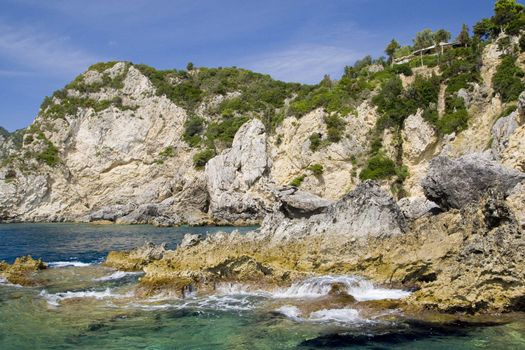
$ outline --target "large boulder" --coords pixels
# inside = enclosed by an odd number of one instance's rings
[[[277,195],[281,203],[281,209],[288,217],[293,218],[306,217],[323,212],[332,202],[324,199],[318,196],[305,191],[302,191],[290,186],[291,187],[284,187],[278,190]]]
[[[525,174],[519,171],[506,168],[499,163],[492,160],[487,155],[477,154],[471,154],[456,159],[440,156],[433,159],[430,164],[427,176],[423,179],[422,184],[425,195],[428,199],[437,203],[443,208],[455,208],[460,209],[469,204],[477,202],[490,190],[494,191],[500,194],[504,197],[508,196],[510,192],[517,184],[525,180]]]
[[[417,197],[405,197],[398,201],[397,203],[406,219],[411,219],[409,220],[417,219],[424,216],[429,215],[436,214],[440,212],[441,210],[437,204],[425,198]]]
[[[390,195],[383,191],[375,181],[367,181],[360,184],[351,192],[346,195],[339,201],[329,206],[321,213],[308,218],[292,219],[287,218],[281,213],[275,213],[267,216],[262,225],[261,230],[263,234],[270,235],[276,240],[291,239],[301,236],[332,234],[342,237],[351,238],[385,237],[402,234],[407,228],[405,218],[399,207]]]

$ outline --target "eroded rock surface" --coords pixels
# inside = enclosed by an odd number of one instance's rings
[[[157,245],[147,241],[142,247],[138,247],[129,251],[113,251],[109,253],[104,263],[104,265],[124,271],[140,271],[145,266],[156,260],[162,259],[166,251],[165,244]]]
[[[285,187],[278,190],[277,196],[281,203],[281,209],[287,216],[293,218],[306,217],[323,212],[332,202],[324,199],[311,193],[299,190],[293,187]]]
[[[232,147],[209,161],[206,166],[205,173],[207,184],[207,188],[210,198],[210,213],[220,221],[229,222],[243,221],[247,222],[260,220],[269,209],[270,204],[266,197],[265,190],[262,177],[269,171],[270,162],[266,148],[266,134],[264,125],[256,118],[241,127],[235,136]]]
[[[47,264],[40,259],[35,259],[30,256],[23,256],[17,258],[14,263],[10,265],[0,260],[0,277],[4,278],[9,282],[13,284],[25,286],[32,286],[40,284],[39,280],[35,278],[34,273],[47,268]]]
[[[443,312],[466,312],[519,311],[524,309],[525,289],[525,234],[518,217],[525,209],[521,184],[507,197],[498,187],[492,187],[474,201],[463,203],[461,209],[452,208],[445,212],[431,212],[434,207],[420,198],[407,199],[408,204],[422,209],[415,216],[408,215],[375,182],[365,182],[339,201],[327,207],[324,212],[305,218],[288,218],[282,213],[275,213],[267,217],[260,229],[244,234],[238,232],[213,234],[205,238],[186,236],[182,245],[177,250],[164,252],[162,258],[144,266],[146,275],[141,282],[141,289],[145,294],[169,291],[182,296],[190,290],[213,291],[218,283],[229,282],[245,283],[255,288],[270,289],[280,286],[287,286],[310,275],[336,274],[358,274],[384,285],[410,289],[414,292],[405,300],[395,304],[407,310],[431,310]],[[471,189],[465,185],[459,194],[467,195]]]
[[[517,184],[525,180],[525,174],[519,171],[507,168],[492,160],[487,155],[471,154],[457,159],[441,156],[434,158],[431,162],[427,176],[423,180],[422,185],[427,198],[435,202],[444,208],[455,208],[460,209],[469,204],[478,202],[489,190],[493,190],[507,196]]]

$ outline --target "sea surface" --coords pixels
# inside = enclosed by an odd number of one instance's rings
[[[229,284],[219,285],[214,295],[194,295],[181,299],[161,295],[145,299],[136,297],[133,290],[142,274],[118,271],[99,265],[109,251],[129,249],[150,241],[156,243],[166,242],[169,248],[174,248],[186,233],[211,233],[219,231],[233,232],[233,227],[158,228],[150,226],[104,226],[77,224],[0,224],[0,260],[11,262],[18,256],[29,254],[50,263],[51,268],[38,273],[38,278],[46,283],[42,287],[19,287],[0,279],[0,349],[306,349],[525,349],[525,316],[521,314],[496,318],[477,319],[475,323],[446,320],[439,321],[410,317],[397,310],[365,312],[349,307],[307,309],[327,296],[333,284],[342,285],[359,301],[363,301],[404,298],[408,291],[381,288],[358,276],[317,276],[297,283],[288,288],[265,291],[251,289],[246,286]],[[237,228],[245,232],[251,228]]]

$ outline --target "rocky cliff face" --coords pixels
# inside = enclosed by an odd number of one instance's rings
[[[362,176],[364,170],[379,180],[382,189],[398,198],[409,197],[403,207],[407,215],[420,215],[414,205],[425,206],[422,183],[432,158],[441,155],[458,157],[475,152],[485,152],[488,157],[518,171],[524,171],[524,97],[519,99],[515,108],[498,119],[504,107],[509,110],[492,88],[492,76],[501,61],[497,43],[489,43],[481,54],[480,80],[456,92],[453,97],[464,101],[470,119],[463,130],[446,134],[428,119],[424,105],[405,118],[401,129],[387,128],[377,134],[383,119],[374,99],[381,91],[381,81],[369,80],[372,86],[342,107],[315,106],[323,98],[314,95],[348,85],[344,76],[336,87],[313,88],[276,82],[267,77],[241,70],[227,69],[159,72],[148,67],[122,62],[95,65],[64,88],[45,100],[35,121],[23,134],[23,143],[16,145],[10,136],[0,135],[0,217],[2,221],[105,221],[121,223],[147,223],[162,225],[219,223],[224,224],[255,224],[284,204],[282,189],[291,183],[301,191],[287,202],[301,197],[300,203],[290,205],[289,216],[298,204],[297,216],[307,216],[342,198],[366,178]],[[413,69],[414,75],[408,77],[401,74],[403,86],[408,89],[422,77],[443,74],[439,67]],[[446,79],[440,86],[437,105],[438,114],[446,113],[449,99]],[[397,169],[383,169],[385,156],[393,161]],[[303,193],[314,195],[308,200]],[[383,220],[382,214],[378,213],[376,219]],[[380,151],[375,150],[379,139]],[[313,203],[313,207],[299,213]],[[311,103],[306,110],[301,106]]]

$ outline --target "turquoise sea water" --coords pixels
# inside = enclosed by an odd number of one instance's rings
[[[403,296],[407,292],[382,289],[356,277],[350,276],[336,276],[313,279],[285,290],[248,292],[240,286],[226,285],[214,295],[194,295],[186,299],[176,299],[163,296],[147,299],[137,298],[133,292],[140,275],[120,272],[103,267],[99,264],[109,250],[132,248],[148,240],[156,243],[167,242],[172,249],[186,232],[200,232],[230,231],[234,228],[157,228],[149,226],[105,226],[58,224],[0,225],[0,260],[13,261],[16,256],[29,254],[54,263],[52,268],[38,273],[37,277],[45,282],[45,286],[24,288],[0,281],[0,350],[19,349],[426,349],[525,349],[525,316],[519,314],[504,318],[477,319],[477,323],[453,322],[440,323],[416,320],[396,311],[387,310],[368,313],[348,307],[318,309],[308,314],[303,307],[322,297],[329,282],[345,283],[355,296],[364,300]]]

